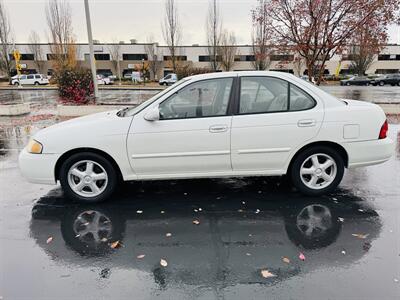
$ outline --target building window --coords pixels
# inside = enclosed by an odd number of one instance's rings
[[[67,55],[65,54],[53,54],[49,53],[51,54],[46,54],[47,61],[48,60],[54,60],[58,57],[56,56],[62,56],[65,60],[67,57]]]
[[[122,55],[124,61],[125,60],[134,60],[139,61],[144,60],[148,60],[148,58],[147,54],[134,54],[126,53]]]
[[[382,55],[378,55],[378,61],[387,61],[396,60],[400,60],[400,54],[380,54]]]
[[[234,59],[234,61],[238,62],[241,61],[255,61],[255,56],[253,55],[236,55]]]
[[[34,60],[34,54],[21,54],[21,58],[20,59],[21,61],[25,61]],[[10,60],[14,60],[14,58],[13,54],[9,54],[9,56]]]
[[[94,54],[95,60],[99,60],[108,61],[110,60],[110,54]]]
[[[203,56],[199,56],[199,62],[211,62],[212,60],[210,55],[201,55]],[[221,62],[222,61],[222,57],[218,55],[216,57],[217,62]]]
[[[271,61],[293,61],[294,59],[294,55],[284,54],[282,55],[271,55],[270,58]]]
[[[376,69],[375,74],[388,74],[399,73],[400,71],[400,69]]]
[[[187,61],[187,56],[183,56],[181,55],[179,56],[175,56],[176,60],[179,61]],[[171,57],[172,56],[164,56],[163,59],[164,61],[168,61],[172,60]]]

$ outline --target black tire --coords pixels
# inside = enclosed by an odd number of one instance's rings
[[[35,82],[34,85],[37,86],[39,85],[39,82]]]
[[[350,86],[350,83],[348,82],[347,81],[346,86]]]
[[[19,86],[19,84],[20,83],[16,82],[15,81],[14,86]]]
[[[307,149],[296,155],[289,171],[292,182],[295,187],[302,193],[306,195],[313,196],[323,195],[332,191],[338,186],[342,179],[344,174],[344,168],[345,168],[343,159],[339,153],[335,150],[329,147],[325,146],[314,146]],[[330,184],[323,188],[313,189],[307,186],[303,181],[300,174],[300,170],[303,163],[313,154],[324,154],[330,156],[336,164],[336,174],[333,180]]]
[[[366,86],[369,86],[370,84],[371,83],[366,83]]]
[[[59,179],[64,192],[67,197],[72,200],[85,203],[95,203],[104,201],[110,197],[114,192],[118,183],[118,178],[117,173],[111,162],[102,156],[98,154],[90,152],[83,152],[81,153],[74,154],[65,160],[60,169],[59,175]],[[83,196],[76,193],[70,186],[68,179],[68,173],[71,167],[78,162],[84,160],[88,160],[93,161],[100,165],[105,171],[108,178],[105,184],[106,185],[103,191],[99,194],[95,196]]]
[[[379,84],[379,86],[384,86],[386,84],[382,81],[380,81]]]

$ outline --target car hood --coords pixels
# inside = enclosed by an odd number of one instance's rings
[[[35,134],[33,138],[44,145],[44,153],[62,153],[70,149],[81,147],[93,147],[98,149],[104,143],[112,137],[121,136],[126,136],[133,117],[119,117],[116,110],[88,115],[83,117],[76,118],[56,124],[42,130]]]

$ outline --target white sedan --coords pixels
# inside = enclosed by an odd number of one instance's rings
[[[137,107],[95,114],[63,122],[39,131],[20,154],[19,165],[25,177],[32,182],[54,184],[59,181],[67,196],[75,200],[87,202],[97,202],[109,198],[116,189],[119,181],[215,177],[256,176],[270,176],[289,175],[296,189],[308,195],[318,195],[329,192],[336,188],[342,179],[345,169],[376,164],[387,161],[394,152],[394,143],[387,135],[388,126],[384,112],[379,106],[367,102],[338,99],[305,81],[287,73],[254,71],[250,72],[230,72],[198,75],[183,79]]]

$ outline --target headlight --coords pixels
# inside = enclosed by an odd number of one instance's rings
[[[33,139],[31,139],[28,144],[27,147],[27,151],[30,153],[37,154],[41,154],[43,149],[43,148],[42,144]]]

